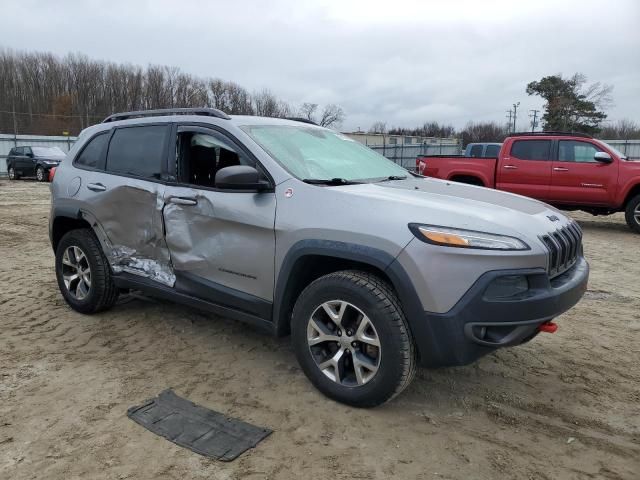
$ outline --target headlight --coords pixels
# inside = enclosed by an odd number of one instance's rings
[[[413,224],[409,224],[409,228],[417,238],[428,243],[452,247],[497,250],[529,250],[530,248],[526,243],[517,238],[508,236],[470,230],[428,225]]]

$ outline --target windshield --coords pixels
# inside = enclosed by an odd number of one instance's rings
[[[594,140],[598,143],[606,147],[612,151],[620,158],[627,158],[627,156],[621,152],[611,145],[605,142],[598,140]]]
[[[35,156],[63,157],[67,155],[58,147],[31,147],[32,151]]]
[[[332,179],[339,178],[348,181],[378,180],[399,176],[405,177],[409,174],[406,170],[365,146],[343,135],[327,130],[315,127],[276,125],[242,126],[244,131],[272,157],[294,176],[300,179]]]

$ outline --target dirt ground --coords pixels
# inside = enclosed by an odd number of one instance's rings
[[[629,232],[621,215],[597,218],[581,213],[575,215],[585,232],[585,251],[592,268],[589,292],[576,308],[558,318],[560,327],[556,335],[543,334],[527,345],[500,351],[466,367],[419,371],[412,385],[393,402],[374,410],[357,410],[329,401],[316,391],[298,368],[288,339],[274,339],[240,324],[169,303],[127,298],[111,311],[95,316],[82,316],[66,306],[57,288],[47,233],[49,190],[46,184],[0,181],[0,479],[141,478],[212,479],[355,478],[486,479],[508,478],[541,479],[639,479],[640,469],[640,236]],[[208,460],[152,434],[126,417],[126,410],[168,387],[199,404],[274,430],[269,438],[231,463]]]

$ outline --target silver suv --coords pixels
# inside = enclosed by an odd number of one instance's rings
[[[544,203],[516,195],[415,175],[345,136],[303,121],[228,115],[214,109],[178,109],[117,114],[86,130],[56,171],[51,188],[50,238],[56,257],[56,274],[61,293],[72,308],[87,315],[111,308],[120,292],[134,290],[245,321],[280,336],[291,333],[298,362],[312,383],[327,396],[354,406],[375,406],[392,398],[408,385],[417,366],[464,365],[500,347],[518,345],[557,327],[550,321],[577,303],[586,289],[589,267],[583,257],[580,226]]]

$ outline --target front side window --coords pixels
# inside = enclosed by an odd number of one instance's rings
[[[176,171],[178,182],[199,186],[214,187],[216,173],[223,168],[239,165],[254,165],[253,161],[249,159],[246,155],[227,139],[220,135],[214,133],[210,134],[194,131],[180,131],[178,135],[176,147],[177,153]]]
[[[349,181],[360,181],[386,178],[390,176],[407,176],[407,171],[369,148],[352,139],[332,131],[315,127],[276,125],[243,126],[244,131],[274,159],[294,176],[300,179],[329,179],[340,178]]]
[[[78,166],[90,168],[96,168],[99,166],[108,141],[109,135],[105,132],[94,137],[89,141],[75,160],[74,164]]]
[[[153,179],[161,179],[163,157],[168,127],[163,125],[155,125],[147,126],[120,128],[115,131],[109,145],[106,164],[106,170],[110,172],[143,177]]]
[[[550,159],[551,140],[518,140],[513,143],[511,150],[511,156],[523,160],[540,160],[545,161]]]
[[[588,142],[571,140],[563,140],[559,141],[558,159],[560,161],[586,163],[599,163],[594,159],[595,153],[603,151],[603,150]]]

